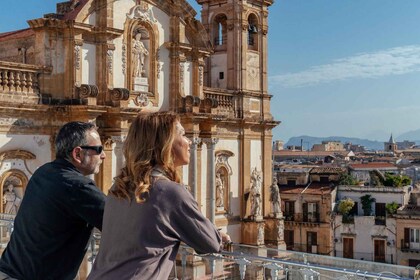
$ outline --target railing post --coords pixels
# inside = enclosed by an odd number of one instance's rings
[[[420,265],[417,265],[415,268],[414,280],[420,280]]]
[[[245,279],[246,266],[251,263],[251,262],[244,258],[240,258],[242,259],[235,259],[235,261],[239,266],[240,277],[242,280]]]

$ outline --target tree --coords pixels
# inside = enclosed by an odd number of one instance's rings
[[[390,173],[385,173],[385,179],[384,184],[385,186],[394,187],[401,187],[406,186],[411,184],[411,180],[408,176],[404,175],[394,175]]]
[[[344,199],[339,201],[338,207],[338,211],[341,215],[342,213],[342,222],[345,223],[350,223],[353,221],[354,221],[352,216],[349,215],[350,212],[353,208],[355,204],[355,202],[350,198],[346,198]]]
[[[399,204],[397,202],[393,201],[394,202],[388,203],[386,204],[385,207],[387,211],[387,213],[391,214],[391,215],[396,213],[398,208],[399,208]]]
[[[351,198],[347,198],[340,200],[338,205],[338,209],[339,213],[343,215],[344,216],[348,214],[352,209],[354,207],[355,203]]]
[[[355,178],[351,175],[347,173],[342,173],[339,178],[339,184],[342,185],[357,185],[358,183],[357,179]]]
[[[369,194],[363,195],[365,196],[360,197],[362,205],[362,208],[364,212],[365,217],[366,216],[370,216],[372,212],[372,203],[376,201],[376,199],[370,196],[372,195]]]

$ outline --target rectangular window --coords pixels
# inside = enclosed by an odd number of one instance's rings
[[[416,229],[410,228],[410,249],[420,249],[420,229]]]
[[[292,230],[284,230],[284,237],[286,245],[286,249],[289,250],[293,250],[294,244],[294,231]]]
[[[328,183],[329,181],[329,177],[327,176],[320,176],[320,182],[323,183]]]
[[[349,216],[358,216],[358,202],[355,202],[353,207],[352,208],[349,213]]]
[[[307,252],[316,254],[317,252],[318,254],[317,241],[317,233],[315,232],[307,232]]]
[[[219,72],[219,79],[222,80],[224,79],[224,72]]]
[[[303,204],[303,208],[304,222],[319,222],[318,203],[314,202],[309,202],[311,203],[305,203]]]
[[[293,221],[294,219],[294,211],[295,213],[294,207],[295,201],[285,201],[285,206],[284,213],[286,221]]]
[[[287,182],[287,186],[296,186],[296,180],[292,180],[288,179]]]

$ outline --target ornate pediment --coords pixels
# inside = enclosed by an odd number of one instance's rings
[[[139,20],[148,22],[153,23],[157,22],[157,21],[154,17],[152,9],[150,8],[149,7],[147,3],[143,1],[137,1],[137,5],[130,9],[129,13],[127,13],[127,18],[132,19],[139,19]]]

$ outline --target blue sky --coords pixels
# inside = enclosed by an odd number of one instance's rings
[[[273,97],[271,105],[274,118],[282,122],[273,132],[274,138],[287,141],[290,137],[303,135],[318,136],[341,136],[367,138],[374,140],[388,140],[391,132],[396,136],[407,131],[420,129],[420,0],[277,0],[269,9],[269,89]],[[8,2],[8,8],[0,12],[0,32],[14,30],[28,27],[26,20],[40,17],[45,13],[54,12],[57,0],[21,0]],[[190,1],[199,13],[200,8],[194,1]]]

